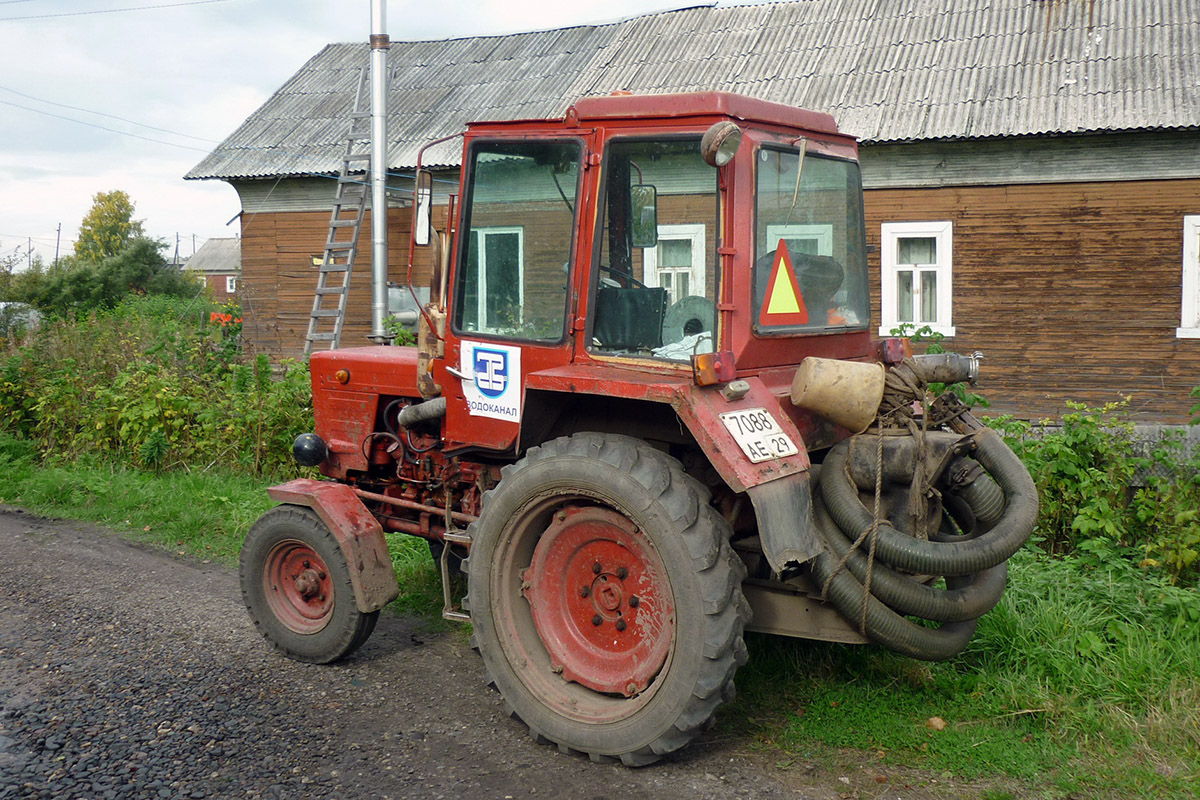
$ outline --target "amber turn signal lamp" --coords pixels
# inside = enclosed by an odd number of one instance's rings
[[[348,383],[350,379],[350,374],[348,370],[343,368],[334,373],[334,380],[344,385]]]
[[[700,386],[709,386],[734,380],[736,373],[733,354],[730,350],[692,355],[692,364],[695,383]]]

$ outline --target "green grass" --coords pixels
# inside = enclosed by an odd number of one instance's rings
[[[0,501],[43,515],[96,522],[123,533],[136,540],[194,557],[235,565],[242,542],[251,525],[274,504],[264,491],[270,482],[220,470],[154,473],[82,459],[74,463],[38,464],[33,443],[0,435]],[[432,627],[440,624],[441,600],[440,579],[423,540],[399,534],[388,534],[389,547],[402,591],[392,606],[394,611],[426,617]]]
[[[1015,560],[1008,590],[1000,605],[984,619],[966,654],[947,663],[924,664],[872,647],[853,647],[759,637],[751,638],[751,663],[738,674],[739,702],[728,711],[728,723],[768,745],[794,755],[845,748],[882,752],[885,762],[950,773],[960,781],[1002,776],[1051,791],[1050,796],[1181,798],[1200,796],[1200,600],[1197,593],[1147,581],[1136,569],[1115,564],[1105,572],[1023,553]],[[943,730],[930,726],[934,716],[947,723]]]

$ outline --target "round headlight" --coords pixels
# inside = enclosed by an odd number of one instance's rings
[[[726,120],[715,124],[708,129],[702,138],[701,147],[703,158],[710,165],[716,167],[723,167],[731,161],[740,146],[742,135],[741,129],[733,122]]]
[[[317,466],[325,461],[328,456],[328,447],[321,437],[313,433],[304,433],[296,438],[293,445],[293,455],[296,462],[302,466],[309,467]]]

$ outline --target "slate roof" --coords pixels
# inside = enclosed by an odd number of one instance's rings
[[[187,260],[186,269],[205,273],[222,274],[236,274],[241,272],[241,243],[239,238],[210,238]]]
[[[841,129],[871,143],[1052,134],[1200,128],[1200,19],[1195,0],[801,0],[760,5],[686,8],[609,23],[501,36],[393,43],[389,55],[389,165],[396,169],[412,168],[423,143],[461,130],[469,120],[559,118],[578,97],[624,90],[646,93],[725,90],[833,114]],[[186,177],[229,179],[336,172],[360,69],[368,63],[366,43],[327,45]],[[426,164],[452,166],[459,162],[460,142],[431,149]]]

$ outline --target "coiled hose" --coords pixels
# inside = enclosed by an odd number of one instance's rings
[[[847,461],[853,439],[844,441],[831,450],[820,469],[814,499],[814,521],[827,549],[812,562],[813,574],[839,612],[848,619],[860,621],[865,636],[908,656],[925,660],[944,660],[962,651],[974,633],[978,618],[996,605],[1005,588],[1008,558],[1026,542],[1037,521],[1037,491],[1025,467],[995,432],[985,428],[962,409],[956,412],[956,429],[969,435],[975,460],[959,457],[944,472],[970,476],[963,485],[948,489],[946,508],[953,516],[968,518],[971,536],[932,536],[926,541],[897,529],[889,520],[875,520],[875,514],[864,505]],[[919,361],[904,377],[914,390],[924,391]],[[929,576],[946,576],[946,589],[933,586]],[[911,621],[908,615],[943,624],[935,628]],[[873,482],[876,476],[869,465],[862,481]],[[872,531],[871,547],[862,546],[865,531]],[[938,362],[939,377],[944,375],[945,362]],[[915,458],[909,464],[916,471]]]

